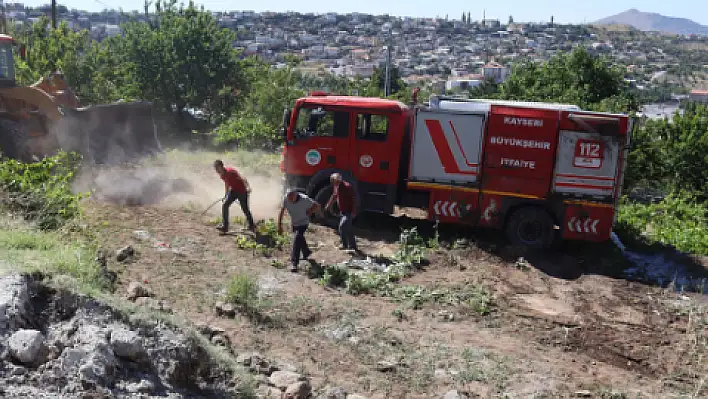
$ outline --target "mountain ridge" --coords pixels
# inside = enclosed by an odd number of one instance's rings
[[[643,12],[635,8],[598,20],[592,24],[596,25],[610,25],[614,24],[627,25],[643,31],[659,31],[668,33],[688,35],[693,34],[704,35],[708,36],[708,27],[686,18],[666,16],[661,14],[655,13]]]

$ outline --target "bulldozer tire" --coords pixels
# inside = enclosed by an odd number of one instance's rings
[[[29,136],[27,131],[18,123],[9,119],[0,119],[0,150],[2,153],[2,157],[18,160],[24,162],[31,162],[32,160],[31,154],[29,148]]]

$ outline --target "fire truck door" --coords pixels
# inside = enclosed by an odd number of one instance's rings
[[[356,151],[352,156],[351,162],[356,179],[357,178],[362,207],[367,211],[389,213],[393,211],[400,153],[391,141],[391,131],[398,127],[393,125],[401,120],[393,120],[386,114],[356,113],[355,118],[355,131],[354,138]]]
[[[296,160],[297,170],[300,175],[310,176],[323,169],[332,168],[347,170],[349,166],[349,145],[350,115],[348,111],[341,112],[325,109],[301,108],[298,113],[296,125],[296,140],[299,144],[292,147],[292,157]]]

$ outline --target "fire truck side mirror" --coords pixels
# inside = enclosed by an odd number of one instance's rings
[[[283,113],[282,126],[282,131],[281,133],[285,140],[287,137],[287,131],[289,124],[291,115],[291,111],[290,110],[286,108]]]

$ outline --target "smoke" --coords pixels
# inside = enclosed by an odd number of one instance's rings
[[[264,162],[257,162],[259,154],[240,152],[230,160],[228,155],[209,152],[196,152],[174,151],[168,154],[162,154],[154,159],[146,159],[139,163],[119,166],[87,166],[79,174],[74,183],[74,191],[79,192],[90,192],[95,200],[128,206],[147,205],[175,208],[191,206],[203,211],[219,199],[224,197],[225,191],[224,184],[211,165],[215,159],[222,159],[227,166],[234,166],[243,176],[247,178],[252,190],[249,200],[250,209],[256,219],[276,218],[282,198],[280,175],[277,166],[263,168]],[[231,216],[241,215],[240,206],[235,202],[231,207]],[[220,203],[210,209],[209,214],[215,216],[220,215],[221,207]]]

